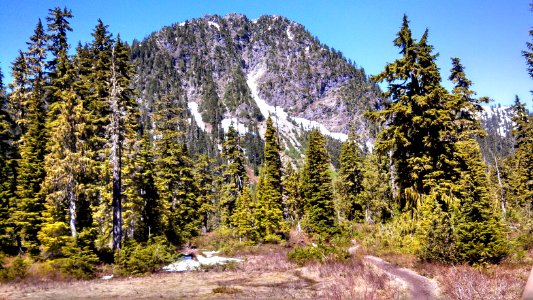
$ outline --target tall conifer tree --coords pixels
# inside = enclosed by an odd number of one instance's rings
[[[10,114],[6,92],[4,88],[2,71],[0,68],[0,252],[8,252],[14,244],[11,240],[10,228],[12,227],[9,221],[10,211],[10,207],[13,205],[16,188],[16,149],[14,144],[15,140],[14,131],[15,125]]]
[[[363,178],[363,163],[362,152],[355,137],[355,132],[351,131],[348,139],[343,144],[341,148],[339,160],[340,166],[338,175],[336,179],[336,183],[339,199],[338,208],[346,219],[351,220],[356,220],[361,221],[363,217],[363,207],[360,195],[363,190],[362,184]]]
[[[272,119],[269,117],[266,122],[264,157],[260,175],[261,177],[257,190],[257,204],[255,210],[255,216],[258,233],[262,238],[271,239],[280,239],[279,235],[286,229],[286,224],[283,217],[282,188],[282,167],[280,155],[280,147],[278,143],[278,136],[276,130],[273,125]]]
[[[304,167],[302,173],[301,183],[302,195],[305,202],[305,227],[308,232],[326,237],[338,232],[338,228],[335,219],[335,213],[333,199],[333,194],[330,171],[330,161],[325,146],[325,139],[317,129],[310,131],[308,147],[306,154]]]
[[[21,250],[26,249],[35,255],[38,250],[38,241],[37,237],[42,221],[42,213],[44,209],[44,198],[41,192],[41,184],[45,176],[44,163],[46,140],[45,124],[46,114],[44,99],[45,75],[44,67],[46,56],[46,36],[40,19],[28,44],[27,62],[31,87],[31,93],[27,101],[28,112],[23,122],[27,127],[27,131],[22,137],[20,151],[21,158],[19,163],[17,189],[17,195],[18,199],[14,210],[11,216],[18,239]]]
[[[246,184],[247,180],[246,172],[244,162],[243,151],[240,146],[239,135],[232,125],[230,125],[223,144],[222,155],[226,162],[226,165],[223,172],[222,194],[219,203],[221,211],[221,225],[227,226],[231,226],[231,217],[235,210],[237,198]]]

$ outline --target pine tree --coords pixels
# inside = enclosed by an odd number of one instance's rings
[[[248,187],[244,187],[242,191],[237,198],[236,202],[235,213],[231,216],[232,222],[235,227],[235,231],[238,236],[242,239],[243,238],[249,240],[255,240],[256,238],[257,231],[255,227],[255,223],[256,221],[254,217],[257,214],[254,214],[255,208],[251,193]]]
[[[462,262],[467,262],[472,264],[479,263],[498,263],[507,253],[507,243],[503,225],[488,193],[488,184],[482,161],[480,148],[475,140],[471,139],[465,141],[461,141],[456,144],[456,152],[461,162],[462,177],[458,183],[460,187],[458,195],[460,202],[456,231],[457,233],[457,254]]]
[[[280,236],[286,229],[286,224],[283,217],[282,188],[282,167],[280,155],[280,147],[278,143],[278,138],[276,130],[273,125],[272,119],[269,117],[266,122],[264,157],[265,157],[261,170],[260,177],[260,181],[257,188],[257,203],[255,210],[256,227],[259,235],[266,240],[280,240]]]
[[[452,67],[449,79],[454,85],[454,87],[447,103],[447,108],[451,110],[455,121],[455,125],[454,132],[457,133],[456,137],[462,139],[472,137],[477,137],[483,135],[483,131],[480,123],[475,114],[483,110],[480,104],[488,101],[488,98],[484,97],[477,99],[473,97],[475,94],[470,88],[472,83],[466,76],[464,72],[464,68],[459,58],[452,58]]]
[[[513,130],[514,148],[514,154],[509,160],[509,164],[512,166],[509,181],[510,196],[514,205],[525,209],[530,210],[533,205],[533,118],[529,113],[524,104],[520,102],[520,99],[516,98],[513,107],[514,114],[513,119],[514,126]]]
[[[300,179],[300,173],[292,167],[292,166],[289,162],[285,168],[283,179],[282,177],[283,193],[284,213],[286,221],[293,226],[297,224],[301,221],[304,214],[304,205],[303,200],[301,196]]]
[[[125,157],[130,162],[126,162],[123,171],[124,177],[124,194],[125,200],[123,212],[125,237],[134,239],[138,242],[147,242],[151,237],[163,235],[162,221],[163,209],[159,196],[155,180],[155,174],[156,168],[154,160],[154,153],[148,132],[145,131],[140,144],[140,149],[134,153],[130,153]]]
[[[204,233],[212,229],[214,216],[216,212],[215,201],[217,195],[216,186],[215,174],[213,174],[213,163],[215,162],[206,155],[200,155],[196,160],[194,168],[194,181],[196,185],[199,208],[198,212],[200,216],[202,227],[202,232]]]
[[[13,204],[16,187],[16,149],[14,144],[15,140],[14,132],[15,126],[8,109],[8,101],[3,82],[3,74],[0,68],[0,252],[9,252],[13,244],[11,240],[10,231],[11,224],[9,223],[10,208]]]
[[[129,62],[129,54],[128,47],[122,43],[119,35],[112,50],[111,65],[109,101],[110,113],[110,121],[107,133],[110,139],[110,156],[109,158],[112,170],[112,198],[113,220],[113,249],[120,249],[122,238],[122,175],[124,148],[128,146],[132,147],[135,142],[135,125],[138,121],[136,113],[136,103],[133,97],[133,91],[131,85],[132,68]]]
[[[310,132],[304,167],[302,172],[301,185],[302,194],[305,204],[305,227],[306,231],[325,237],[338,233],[338,228],[335,220],[335,216],[331,178],[330,173],[329,158],[325,148],[325,140],[321,133],[316,129]]]
[[[46,17],[48,33],[47,37],[49,44],[47,49],[53,56],[47,64],[47,67],[49,75],[49,83],[47,87],[48,92],[47,103],[50,108],[49,111],[49,118],[54,119],[58,113],[57,109],[54,104],[55,102],[59,101],[58,94],[61,90],[65,90],[69,88],[71,78],[65,76],[71,67],[68,57],[68,52],[69,48],[67,36],[67,32],[72,31],[68,20],[73,17],[71,11],[66,8],[61,9],[58,7],[49,10],[49,16]]]
[[[408,19],[404,15],[402,27],[394,43],[400,50],[401,58],[386,66],[384,71],[373,78],[377,82],[387,81],[389,88],[384,95],[392,101],[386,105],[384,110],[370,114],[373,119],[386,126],[379,135],[377,150],[386,153],[390,151],[394,165],[395,173],[395,183],[399,191],[400,209],[413,212],[419,205],[422,195],[427,194],[444,180],[454,181],[453,141],[446,133],[448,128],[452,128],[453,121],[450,110],[446,108],[447,92],[440,84],[441,78],[435,60],[437,56],[432,53],[433,47],[427,43],[428,32],[427,29],[418,43],[412,37]]]
[[[30,72],[25,54],[19,50],[19,54],[13,63],[11,68],[13,81],[9,85],[11,92],[8,98],[9,107],[13,120],[17,125],[19,134],[24,135],[27,131],[27,125],[28,103],[29,105],[28,99],[31,93],[31,88],[29,76],[30,76]]]
[[[42,221],[42,213],[44,209],[44,200],[41,191],[41,184],[45,176],[44,165],[45,148],[46,144],[45,125],[46,113],[44,99],[44,88],[45,84],[44,71],[46,52],[45,44],[46,40],[42,24],[39,20],[33,35],[30,39],[27,57],[29,76],[31,87],[31,93],[27,101],[28,113],[23,122],[27,127],[27,132],[21,137],[19,170],[18,168],[17,195],[18,199],[11,216],[17,236],[17,243],[22,252],[25,248],[33,254],[37,253],[39,244],[37,237]]]
[[[340,165],[339,172],[336,181],[336,185],[338,193],[338,209],[341,215],[348,220],[354,220],[361,221],[363,218],[363,206],[361,202],[361,193],[363,190],[362,184],[363,178],[363,163],[362,152],[359,147],[358,142],[355,137],[355,133],[352,131],[346,141],[342,145],[339,159]]]
[[[168,95],[161,100],[154,119],[156,124],[155,159],[156,167],[155,180],[163,210],[162,220],[165,233],[169,241],[178,244],[198,234],[201,225],[198,214],[199,204],[196,197],[192,165],[185,146],[180,142],[180,138],[184,133],[183,131],[185,127],[183,123],[182,112]]]
[[[239,141],[239,137],[237,132],[232,125],[230,125],[223,144],[222,155],[226,163],[223,173],[222,194],[218,204],[221,211],[221,225],[227,226],[231,226],[231,217],[234,212],[237,198],[246,184],[247,179],[244,162],[243,151],[240,146]]]

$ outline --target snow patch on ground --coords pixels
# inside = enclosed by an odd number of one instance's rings
[[[246,127],[243,123],[239,123],[237,119],[235,118],[226,118],[221,121],[221,125],[224,130],[224,132],[228,132],[230,125],[231,125],[237,130],[239,134],[243,135],[247,133],[247,131]]]
[[[204,255],[196,255],[196,260],[190,257],[186,257],[180,260],[169,265],[163,267],[162,269],[168,272],[181,272],[194,270],[198,269],[202,266],[209,266],[222,265],[226,264],[230,262],[242,262],[242,259],[230,258],[216,256],[212,255],[219,252],[211,251],[213,252],[204,252]]]
[[[205,123],[204,123],[201,115],[198,110],[198,104],[195,102],[188,102],[188,108],[191,112],[194,118],[196,123],[202,130],[203,131],[205,131]]]
[[[183,26],[187,23],[186,22],[182,22],[177,25],[179,26]]]
[[[210,21],[208,21],[208,25],[210,26],[214,26],[215,27],[219,30],[220,30],[220,25],[217,23]]]

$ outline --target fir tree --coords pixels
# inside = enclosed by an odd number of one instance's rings
[[[67,90],[71,82],[72,78],[65,76],[71,67],[68,57],[68,52],[69,48],[67,36],[67,32],[72,31],[72,29],[69,24],[69,19],[73,17],[71,11],[66,8],[62,9],[58,7],[49,10],[49,16],[46,17],[48,32],[47,38],[49,43],[47,50],[52,54],[51,60],[47,63],[47,67],[49,75],[49,83],[47,87],[48,91],[47,103],[50,108],[49,111],[49,118],[54,119],[59,112],[54,103],[59,101],[58,94],[62,90]]]
[[[280,147],[278,143],[276,130],[273,125],[271,117],[269,117],[266,122],[265,142],[264,155],[265,159],[261,169],[260,180],[257,190],[257,204],[255,210],[255,216],[258,233],[262,238],[275,240],[280,238],[279,234],[283,233],[286,226],[283,216],[282,189],[282,166],[280,156]]]
[[[300,179],[300,175],[299,171],[294,169],[290,163],[288,163],[285,168],[285,172],[283,172],[282,184],[283,186],[283,201],[284,213],[286,221],[291,225],[295,225],[301,221],[304,214],[304,205],[303,200],[301,196]]]
[[[16,149],[14,144],[15,140],[14,132],[15,126],[8,109],[8,101],[3,82],[3,74],[0,68],[0,183],[0,252],[9,252],[13,244],[11,240],[10,233],[11,224],[9,223],[10,208],[13,204],[16,187]]]
[[[26,56],[21,50],[13,63],[11,68],[13,81],[9,85],[11,92],[8,98],[9,107],[13,120],[17,125],[19,134],[24,135],[27,131],[27,119],[29,99],[31,91],[30,78],[29,80],[30,73],[27,61]]]
[[[136,103],[133,98],[133,92],[131,88],[131,81],[132,69],[129,62],[129,52],[127,47],[118,36],[115,44],[112,50],[109,100],[110,112],[110,121],[108,129],[108,133],[110,140],[110,162],[112,166],[112,189],[113,227],[113,249],[120,249],[122,238],[122,175],[124,147],[131,146],[135,143],[135,125],[139,121],[136,117]]]
[[[339,172],[336,180],[336,184],[339,196],[339,201],[338,208],[340,211],[342,216],[349,220],[357,220],[359,221],[363,219],[363,206],[361,202],[361,193],[363,190],[362,184],[363,178],[363,163],[362,152],[359,147],[358,142],[355,137],[355,133],[352,131],[349,136],[347,141],[344,142],[341,148],[340,156],[339,160],[340,164]]]
[[[256,220],[254,218],[255,214],[254,213],[255,209],[253,200],[250,191],[248,187],[244,187],[242,191],[237,198],[236,203],[235,213],[231,216],[232,222],[235,227],[235,231],[238,236],[242,239],[243,238],[249,240],[255,240],[257,232],[255,225]]]
[[[17,236],[17,244],[21,250],[28,249],[32,254],[36,254],[38,250],[38,241],[37,237],[42,221],[42,213],[44,209],[44,200],[41,191],[41,184],[45,176],[44,161],[46,142],[45,122],[46,114],[44,99],[44,88],[45,84],[44,69],[46,54],[46,39],[42,25],[39,21],[33,35],[30,39],[27,58],[31,92],[27,102],[28,112],[23,122],[27,127],[27,132],[21,137],[19,170],[18,168],[17,195],[18,199],[11,216]]]
[[[221,212],[221,225],[228,226],[231,224],[231,217],[234,212],[237,198],[246,184],[247,179],[244,162],[243,153],[239,143],[239,137],[237,132],[232,125],[230,125],[223,146],[222,155],[226,162],[226,165],[223,172],[222,195],[219,201],[219,205]]]
[[[145,131],[140,144],[140,149],[134,153],[129,153],[126,157],[126,162],[123,170],[124,178],[124,194],[125,200],[123,213],[125,237],[134,239],[138,242],[147,242],[151,237],[163,235],[162,221],[163,209],[159,196],[155,180],[155,174],[156,168],[154,160],[154,153],[148,132]]]
[[[196,185],[199,205],[199,210],[198,212],[200,216],[202,227],[202,232],[205,233],[213,228],[213,221],[216,210],[215,203],[215,197],[217,196],[215,174],[213,174],[213,160],[206,155],[200,155],[196,160],[194,168],[194,181]]]
[[[462,171],[461,178],[458,184],[460,188],[458,195],[460,202],[456,231],[457,233],[457,254],[462,262],[467,262],[472,264],[479,263],[497,263],[507,254],[507,243],[504,230],[504,226],[499,217],[488,192],[488,183],[481,157],[481,152],[479,146],[475,140],[471,139],[465,141],[461,141],[456,144],[456,152],[461,162],[461,167]]]
[[[338,228],[335,219],[335,215],[333,199],[333,195],[328,155],[325,148],[325,139],[317,129],[313,129],[309,136],[308,148],[306,152],[305,162],[302,174],[301,183],[302,195],[305,202],[305,216],[306,222],[305,227],[307,231],[325,237],[338,233]]]
[[[512,169],[509,180],[510,197],[512,197],[512,202],[518,207],[524,208],[528,210],[532,207],[533,203],[533,118],[529,113],[524,104],[520,102],[520,99],[516,98],[513,107],[514,114],[513,119],[514,126],[513,130],[514,148],[514,155],[509,159]]]
[[[454,85],[452,92],[446,104],[447,107],[451,112],[455,121],[453,132],[456,133],[456,138],[463,139],[471,137],[475,137],[483,135],[483,131],[480,123],[476,116],[482,109],[479,103],[487,102],[489,98],[481,98],[477,99],[473,97],[475,94],[470,88],[472,83],[466,76],[464,72],[464,68],[459,58],[452,58],[452,67],[449,79]]]
[[[157,125],[155,135],[157,139],[155,143],[156,182],[163,211],[162,219],[164,231],[169,241],[178,244],[191,237],[197,235],[201,225],[198,213],[199,204],[196,197],[192,165],[185,146],[180,142],[180,138],[184,133],[184,127],[181,111],[168,96],[162,99],[154,120]]]
[[[415,211],[420,202],[421,196],[428,193],[443,180],[454,181],[453,164],[453,142],[446,133],[447,129],[452,127],[452,121],[451,112],[446,107],[447,94],[445,90],[440,84],[441,78],[435,60],[437,56],[432,53],[433,47],[427,43],[428,33],[427,29],[418,43],[413,39],[407,18],[405,15],[401,29],[393,43],[400,49],[402,57],[391,64],[387,65],[384,71],[373,78],[377,82],[387,81],[389,88],[384,95],[392,101],[381,111],[369,115],[386,126],[379,135],[377,150],[385,153],[391,151],[395,172],[395,179],[399,192],[400,206],[402,210]]]

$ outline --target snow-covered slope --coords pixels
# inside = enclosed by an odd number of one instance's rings
[[[250,89],[253,98],[260,110],[262,115],[266,118],[271,117],[276,125],[281,134],[288,138],[290,138],[294,145],[299,145],[298,141],[294,138],[294,133],[301,127],[306,130],[319,129],[323,135],[327,135],[339,140],[344,141],[347,139],[347,135],[343,133],[332,132],[329,130],[322,124],[318,122],[299,117],[291,117],[281,107],[269,105],[266,101],[259,96],[258,85],[259,82],[266,73],[266,67],[263,65],[258,65],[253,71],[248,74],[247,79],[247,83]],[[264,135],[264,127],[260,132],[263,137]]]

